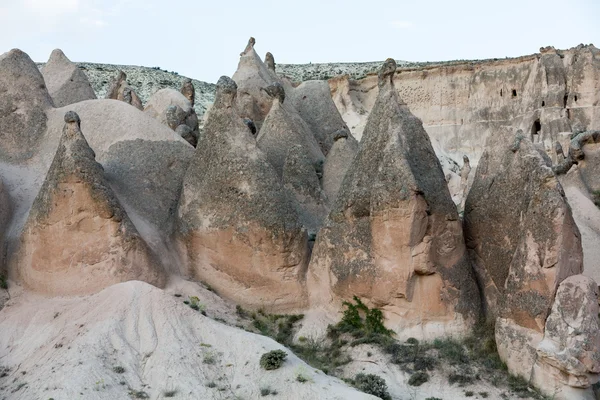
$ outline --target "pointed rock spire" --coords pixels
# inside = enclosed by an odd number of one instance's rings
[[[55,49],[52,52],[48,61],[42,69],[42,73],[50,94],[56,107],[60,107],[86,100],[97,99],[94,91],[84,72],[68,59],[61,49]]]
[[[273,54],[269,52],[267,52],[265,56],[265,58],[264,62],[267,68],[274,73],[276,69],[275,64],[276,66]]]
[[[119,70],[118,73],[109,84],[109,88],[106,95],[106,99],[110,99],[119,100],[131,105],[139,109],[139,110],[143,110],[144,108],[141,100],[130,85],[128,83],[126,79],[127,77],[123,71]]]
[[[40,139],[47,129],[47,117],[45,111],[51,108],[53,104],[45,85],[44,79],[36,65],[27,54],[18,49],[14,49],[0,56],[0,159],[4,161],[20,161],[31,158],[36,151]]]
[[[308,258],[308,246],[306,233],[301,227],[296,212],[286,196],[280,180],[262,152],[258,149],[250,131],[238,114],[235,106],[236,102],[237,86],[233,80],[224,76],[217,83],[216,98],[207,118],[202,142],[186,174],[178,210],[180,239],[186,249],[191,274],[215,288],[220,294],[248,307],[263,307],[270,310],[289,310],[304,307],[307,301],[304,280]]]
[[[334,143],[326,157],[323,169],[323,189],[326,194],[330,204],[334,204],[346,173],[347,172],[359,149],[359,144],[345,129],[334,133]]]
[[[12,262],[23,282],[33,290],[55,295],[86,294],[96,292],[115,283],[131,280],[141,280],[157,285],[164,284],[164,277],[149,249],[142,239],[105,179],[102,166],[95,161],[95,155],[81,131],[79,115],[72,111],[65,114],[65,123],[57,152],[41,188],[34,202],[23,230],[18,251]]]
[[[191,105],[193,107],[195,103],[195,89],[192,83],[191,79],[187,78],[183,83],[180,92],[187,98]]]
[[[447,188],[441,167],[422,124],[401,101],[390,77],[395,69],[393,60],[388,60],[381,68],[379,76],[380,91],[365,128],[360,148],[346,175],[331,212],[317,238],[309,268],[309,292],[313,303],[331,302],[335,305],[358,296],[367,304],[375,305],[385,310],[387,325],[401,336],[429,338],[451,334],[466,334],[477,320],[480,309],[479,293],[466,253],[460,220]]]

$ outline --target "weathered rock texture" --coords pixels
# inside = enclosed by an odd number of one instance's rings
[[[549,160],[540,153],[529,139],[517,134],[512,145],[498,145],[497,151],[486,152],[481,159],[465,207],[465,235],[484,295],[487,316],[492,320],[496,317],[509,318],[519,325],[542,333],[558,286],[567,276],[581,273],[583,269],[581,239],[563,190],[552,170]]]
[[[591,386],[600,380],[600,326],[598,316],[598,285],[590,278],[580,275],[575,275],[565,279],[558,288],[552,310],[546,321],[544,337],[537,347],[537,359],[534,370],[533,379],[534,383],[548,395],[558,399],[593,398]]]
[[[186,175],[179,207],[180,237],[186,249],[190,269],[197,278],[208,283],[224,296],[245,306],[273,310],[297,309],[306,306],[305,274],[308,261],[307,234],[301,227],[294,209],[286,197],[279,178],[263,153],[256,147],[255,140],[235,108],[237,87],[234,81],[223,76],[219,81],[215,105],[211,108],[205,127],[205,133]]]
[[[52,107],[52,100],[48,93],[43,78],[35,64],[25,53],[17,49],[14,49],[0,56],[0,159],[7,161],[21,161],[32,157],[39,145],[39,141],[46,129],[47,118],[45,114],[46,110]]]
[[[314,166],[307,157],[304,150],[301,146],[295,145],[289,151],[283,169],[283,179],[284,189],[287,191],[298,214],[299,220],[306,229],[311,237],[315,237],[320,227],[328,212],[327,203],[327,198],[320,185],[320,181]]]
[[[175,131],[179,129],[178,133],[188,141],[192,146],[196,146],[199,136],[199,127],[198,118],[189,99],[184,94],[172,89],[161,89],[154,94],[149,100],[145,107],[144,112],[168,126]],[[182,125],[187,126],[189,130],[185,129]]]
[[[139,110],[143,110],[143,105],[140,99],[137,95],[132,87],[128,84],[126,75],[123,71],[119,70],[116,76],[112,80],[107,91],[106,96],[107,99],[112,99],[122,101],[135,107],[139,109]]]
[[[318,143],[324,155],[328,154],[334,142],[335,135],[351,135],[349,130],[338,111],[331,97],[329,85],[324,81],[308,81],[302,83],[295,88],[291,88],[286,93],[290,102],[299,113],[301,117],[305,120]]]
[[[25,285],[34,290],[55,295],[90,294],[116,283],[131,280],[142,280],[159,286],[164,283],[164,278],[149,250],[106,181],[102,166],[95,161],[95,155],[80,130],[80,121],[77,113],[69,112],[65,116],[65,124],[57,152],[41,189],[32,207],[23,231],[17,256],[13,258],[14,268]]]
[[[269,112],[272,102],[271,97],[262,89],[278,81],[277,76],[274,71],[270,71],[260,58],[254,49],[254,38],[250,38],[247,46],[240,56],[238,67],[232,78],[236,83],[238,87],[237,105],[241,117],[248,118],[254,122],[260,131],[263,121]]]
[[[480,303],[478,290],[467,256],[458,215],[445,184],[443,172],[421,123],[400,99],[392,81],[392,76],[396,66],[393,60],[387,60],[379,74],[379,95],[368,121],[359,151],[344,179],[343,184],[331,212],[317,238],[309,270],[309,288],[313,305],[337,299],[350,299],[355,295],[384,310],[389,326],[401,337],[431,338],[449,334],[465,334],[479,316]]]
[[[346,136],[337,134],[334,138],[334,142],[326,158],[323,168],[323,189],[331,205],[336,199],[344,178],[352,162],[358,151],[359,145],[357,141],[350,135]]]
[[[300,146],[308,158],[319,175],[322,176],[322,168],[324,161],[324,156],[315,138],[306,122],[300,116],[296,110],[285,99],[285,95],[283,87],[279,84],[275,84],[267,87],[273,96],[272,105],[259,133],[256,141],[259,148],[266,154],[267,158],[281,177],[286,158],[291,148],[295,146]]]
[[[55,106],[60,107],[86,100],[96,99],[96,96],[86,76],[75,64],[70,61],[60,49],[55,49],[51,54],[49,59],[42,70],[42,74],[51,97]]]

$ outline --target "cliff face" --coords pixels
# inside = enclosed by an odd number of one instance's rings
[[[460,160],[465,153],[476,165],[484,149],[488,137],[501,129],[521,129],[531,136],[533,143],[543,143],[544,149],[556,160],[553,149],[555,140],[567,144],[572,130],[597,129],[600,124],[600,51],[591,45],[581,46],[563,51],[544,47],[539,54],[503,60],[471,61],[412,67],[400,67],[397,71],[394,80],[397,90],[412,112],[423,121],[424,126],[433,141],[438,143],[437,153],[447,153],[453,160]],[[332,95],[344,119],[356,137],[360,139],[368,115],[374,103],[378,91],[376,74],[369,74],[363,79],[353,80],[346,76],[329,79]]]

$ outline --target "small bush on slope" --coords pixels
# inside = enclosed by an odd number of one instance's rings
[[[287,357],[287,353],[281,350],[273,350],[262,355],[260,361],[260,365],[266,370],[272,370],[280,368],[284,361]]]

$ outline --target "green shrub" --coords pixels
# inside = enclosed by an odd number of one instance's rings
[[[173,397],[177,394],[177,390],[167,390],[169,391],[165,391],[163,394],[165,398],[169,398]]]
[[[413,374],[412,374],[408,381],[408,384],[412,386],[421,386],[421,385],[429,380],[429,375],[425,372],[419,371]]]
[[[272,393],[270,388],[268,387],[264,387],[260,389],[260,393],[263,397],[268,395]]]
[[[343,313],[342,320],[335,326],[343,333],[349,333],[356,337],[362,337],[373,334],[377,334],[386,336],[390,336],[394,333],[383,325],[383,313],[378,309],[370,309],[356,296],[354,296],[355,305],[349,302],[342,302],[346,308]]]
[[[121,366],[116,366],[112,368],[115,373],[122,374],[125,372],[125,368]]]
[[[260,365],[266,370],[272,370],[280,368],[287,356],[287,353],[281,350],[274,350],[263,354],[260,359]]]
[[[362,392],[376,396],[384,400],[391,400],[391,395],[389,394],[386,381],[382,378],[376,375],[372,374],[364,374],[360,373],[355,376],[353,382],[355,387]]]
[[[4,275],[0,275],[0,288],[3,289],[7,290],[8,288],[8,283],[5,276]]]

